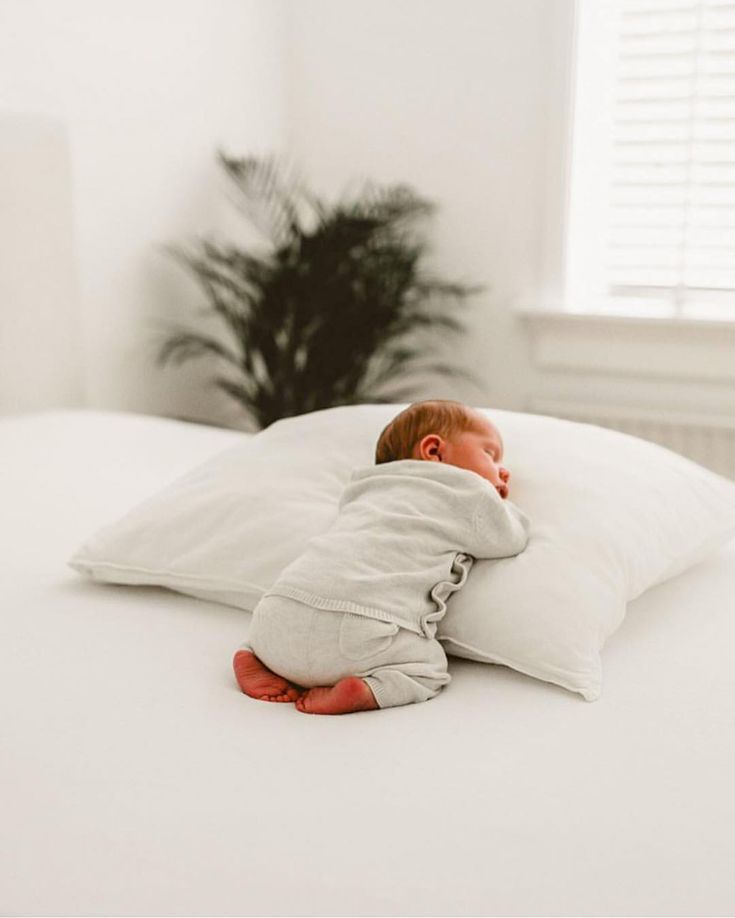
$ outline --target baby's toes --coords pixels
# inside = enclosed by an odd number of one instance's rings
[[[294,699],[287,693],[278,694],[267,696],[266,700],[277,703],[291,703]]]

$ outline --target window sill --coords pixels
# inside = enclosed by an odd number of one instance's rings
[[[600,326],[621,327],[630,325],[635,327],[648,326],[657,328],[700,329],[704,330],[723,329],[735,332],[735,318],[731,320],[719,319],[705,319],[690,317],[675,318],[667,316],[609,313],[598,313],[552,309],[539,309],[526,308],[517,310],[519,317],[530,324],[572,324],[577,323]]]
[[[606,314],[600,314],[534,309],[519,309],[517,317],[527,327],[534,363],[540,369],[584,371],[593,374],[605,373],[639,377],[656,377],[677,380],[695,380],[724,383],[735,383],[735,321]]]

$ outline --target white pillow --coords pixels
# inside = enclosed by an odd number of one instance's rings
[[[488,409],[505,442],[505,463],[512,473],[510,498],[531,518],[531,535],[527,550],[514,558],[477,562],[465,587],[453,597],[438,634],[450,654],[507,666],[582,694],[588,700],[598,699],[601,689],[600,649],[623,620],[627,601],[694,564],[735,533],[735,484],[660,446],[603,428],[548,417]],[[384,425],[404,406],[366,405],[331,409],[284,420],[200,466],[92,537],[69,561],[74,568],[104,582],[158,585],[249,610],[311,537],[327,529],[336,513],[339,496],[354,467],[373,463],[375,441]]]

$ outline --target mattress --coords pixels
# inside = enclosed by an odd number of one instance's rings
[[[573,694],[501,667],[450,659],[453,683],[430,703],[342,717],[302,716],[291,706],[256,702],[238,692],[229,668],[233,652],[247,636],[249,613],[155,588],[108,586],[85,581],[65,565],[70,554],[92,531],[245,434],[154,417],[89,411],[61,411],[0,420],[2,523],[0,721],[0,912],[15,915],[730,915],[735,909],[735,796],[732,779],[735,756],[735,541],[695,568],[639,597],[604,651],[605,685],[601,701],[590,704]]]

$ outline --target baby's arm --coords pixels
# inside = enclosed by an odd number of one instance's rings
[[[491,559],[511,557],[521,553],[525,548],[528,542],[530,527],[530,521],[526,514],[511,502],[500,497],[495,488],[490,486],[479,502],[473,517],[470,534],[471,546],[466,550],[477,559]]]

